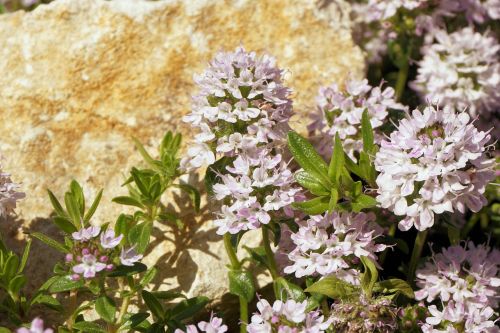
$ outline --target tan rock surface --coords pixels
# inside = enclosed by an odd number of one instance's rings
[[[326,1],[316,4],[309,0],[160,1],[152,2],[121,0],[110,2],[99,0],[62,0],[41,6],[31,13],[18,12],[0,17],[0,150],[5,157],[3,165],[23,187],[28,196],[19,206],[19,220],[3,223],[1,228],[13,246],[22,244],[22,235],[17,226],[54,233],[48,218],[52,212],[45,192],[48,187],[61,197],[72,178],[79,179],[91,197],[101,188],[105,189],[102,204],[96,215],[95,223],[114,220],[122,208],[110,202],[111,198],[124,192],[120,185],[130,167],[141,160],[130,139],[133,134],[152,148],[167,130],[177,130],[189,137],[189,128],[181,123],[181,116],[189,112],[193,73],[201,71],[216,51],[233,49],[241,44],[248,49],[273,54],[281,67],[288,68],[287,82],[295,91],[295,108],[298,113],[294,127],[301,128],[307,121],[307,112],[314,106],[314,97],[319,85],[342,80],[350,73],[359,77],[364,67],[361,53],[352,43],[343,3]],[[213,298],[220,297],[226,290],[225,270],[226,258],[221,241],[211,226],[209,211],[200,218],[186,217],[189,228],[180,232],[163,227],[164,232],[156,232],[155,247],[147,259],[147,263],[159,265],[161,273],[155,287],[179,289],[190,294],[203,294]],[[42,245],[35,245],[34,255],[28,272],[37,275],[32,287],[47,277],[57,256]],[[186,198],[180,198],[177,203],[185,207]]]

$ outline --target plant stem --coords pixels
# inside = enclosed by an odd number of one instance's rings
[[[399,69],[395,89],[395,95],[396,101],[400,101],[402,96],[405,89],[408,76],[409,66],[409,62],[408,58],[406,58],[404,63],[403,64]]]
[[[73,312],[76,310],[77,306],[77,290],[71,290],[70,292],[69,301],[69,305],[70,315],[67,326],[70,331],[72,330],[75,318]]]
[[[270,243],[269,231],[267,227],[262,227],[262,234],[264,246],[265,251],[269,267],[270,272],[273,279],[274,280],[279,277],[279,275],[273,251],[272,251]]]
[[[239,297],[240,305],[240,333],[246,333],[246,329],[248,321],[248,305],[245,299],[241,297]]]
[[[122,321],[124,316],[127,312],[130,302],[130,296],[125,296],[123,299],[120,309],[119,315],[118,316],[116,322],[117,325],[120,325],[121,321]]]
[[[380,254],[379,261],[380,265],[384,265],[382,264],[384,263],[389,249],[385,249],[381,255]],[[388,236],[393,237],[394,237],[396,230],[396,224],[391,224],[388,231]]]
[[[224,246],[230,260],[231,266],[232,269],[239,270],[241,269],[241,264],[237,257],[236,252],[231,242],[231,234],[227,233],[223,235],[224,242]],[[247,302],[244,298],[240,296],[239,298],[240,308],[240,333],[246,333],[246,328],[248,321],[248,306]]]
[[[419,231],[415,240],[415,242],[412,253],[411,259],[408,270],[407,277],[407,282],[412,285],[414,285],[415,275],[416,269],[423,249],[423,245],[425,244],[428,231],[429,230],[425,230],[423,231]]]

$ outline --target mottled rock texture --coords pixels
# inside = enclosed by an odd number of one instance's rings
[[[18,218],[1,222],[1,229],[12,246],[19,248],[24,241],[20,227],[56,234],[50,222],[51,209],[46,193],[47,187],[61,197],[72,178],[80,180],[91,198],[101,188],[105,189],[103,200],[93,222],[98,224],[115,219],[122,207],[111,202],[111,198],[126,192],[120,186],[130,167],[141,160],[133,146],[130,136],[135,136],[150,148],[156,145],[166,130],[177,130],[189,138],[191,129],[181,123],[181,117],[189,111],[193,84],[192,75],[201,71],[218,50],[231,50],[240,45],[260,53],[268,52],[276,57],[280,66],[289,69],[285,80],[294,89],[296,117],[293,124],[294,128],[304,128],[318,88],[322,84],[342,81],[349,74],[359,77],[364,69],[361,51],[351,41],[346,3],[338,1],[284,0],[138,1],[60,0],[41,6],[31,13],[19,12],[0,16],[0,149],[4,157],[3,165],[23,187],[28,196],[20,205]],[[176,230],[162,226],[155,233],[154,248],[145,260],[150,264],[157,264],[161,271],[153,288],[174,288],[192,295],[201,294],[217,299],[226,292],[226,258],[222,244],[211,225],[211,214],[206,208],[199,218],[190,213],[186,198],[171,197],[165,199],[166,203],[183,207],[186,229]],[[37,242],[28,272],[36,276],[30,287],[36,287],[48,274],[58,255]]]

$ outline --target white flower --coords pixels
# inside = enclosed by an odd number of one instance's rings
[[[487,158],[485,152],[485,145],[491,137],[486,133],[478,131],[470,121],[468,113],[456,113],[448,108],[441,110],[430,105],[422,111],[415,110],[407,118],[400,121],[398,129],[391,134],[389,139],[382,141],[380,149],[375,158],[375,169],[381,173],[377,176],[378,193],[377,200],[382,206],[405,218],[399,223],[400,230],[407,230],[414,225],[418,230],[424,230],[434,225],[434,215],[457,210],[463,213],[467,207],[476,212],[487,203],[483,195],[486,185],[494,178],[493,161]]]
[[[420,94],[423,100],[444,104],[454,108],[458,111],[467,110],[473,117],[480,113],[496,112],[500,104],[500,60],[499,56],[500,46],[494,37],[487,33],[483,34],[474,31],[470,26],[449,34],[444,30],[438,31],[435,35],[436,43],[422,48],[423,58],[419,63],[417,79],[409,84]]]
[[[133,266],[135,262],[136,262],[140,261],[143,257],[143,255],[136,252],[135,247],[132,247],[127,249],[123,248],[122,248],[120,257],[120,261],[122,265],[129,266]]]
[[[115,233],[114,230],[110,229],[101,234],[100,238],[101,246],[106,249],[110,249],[114,248],[118,245],[119,245],[122,239],[123,239],[123,235],[121,234],[115,237]]]
[[[82,242],[91,240],[93,238],[97,237],[99,234],[101,229],[97,226],[89,226],[91,227],[81,229],[77,232],[72,232],[72,236],[74,240],[82,241]]]
[[[326,87],[322,87],[317,98],[317,112],[311,115],[313,121],[308,127],[311,136],[319,136],[317,147],[321,155],[329,158],[332,152],[332,145],[333,139],[337,133],[343,143],[344,149],[351,159],[356,160],[356,153],[362,150],[361,123],[363,111],[367,110],[372,128],[379,128],[384,122],[390,109],[404,109],[403,105],[397,103],[394,99],[394,89],[390,88],[373,87],[369,85],[367,79],[360,81],[353,80],[346,82],[346,86],[345,91],[340,89],[336,84]]]
[[[333,274],[339,278],[354,284],[359,284],[357,265],[362,256],[377,260],[375,253],[383,250],[387,247],[382,244],[376,244],[374,240],[382,234],[382,229],[374,222],[375,218],[374,214],[357,213],[333,213],[323,215],[311,216],[309,220],[302,222],[297,232],[290,236],[296,247],[288,255],[291,264],[283,269],[286,274],[294,274],[299,278],[304,276],[317,275],[325,276]]]
[[[53,333],[53,330],[49,328],[45,329],[44,330],[44,325],[43,320],[39,318],[35,318],[32,322],[30,328],[20,328],[16,330],[16,333]]]
[[[500,296],[499,290],[500,282],[500,251],[484,245],[476,246],[470,241],[465,247],[459,246],[452,246],[433,256],[431,261],[426,262],[425,266],[417,270],[417,285],[420,289],[415,294],[416,299],[440,304],[441,310],[435,305],[430,305],[428,309],[431,316],[426,318],[427,326],[424,332],[442,332],[437,329],[449,329],[456,326],[465,326],[467,332],[493,332],[495,316],[493,309],[498,307]]]
[[[97,272],[103,271],[106,267],[106,264],[98,261],[96,257],[92,254],[87,254],[82,257],[80,264],[76,265],[72,268],[75,273],[79,274],[83,274],[84,278],[94,278]]]

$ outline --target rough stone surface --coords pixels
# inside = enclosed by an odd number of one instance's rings
[[[101,188],[105,189],[103,200],[93,222],[97,224],[114,220],[123,207],[111,203],[111,198],[125,192],[120,186],[129,168],[141,160],[131,141],[132,134],[150,147],[156,145],[166,130],[177,130],[189,137],[190,129],[181,123],[181,117],[189,111],[193,74],[201,71],[217,50],[232,50],[241,44],[249,50],[272,53],[277,59],[280,66],[289,69],[286,82],[295,90],[295,128],[303,128],[307,121],[307,113],[314,105],[314,98],[320,85],[343,80],[349,74],[359,77],[364,69],[361,51],[351,41],[345,3],[339,1],[281,0],[223,0],[164,1],[150,2],[126,0],[111,1],[93,0],[60,0],[41,6],[31,13],[19,12],[0,16],[0,150],[4,156],[3,165],[23,187],[28,196],[20,205],[18,219],[1,223],[1,229],[10,244],[18,249],[24,243],[21,228],[56,233],[48,218],[52,211],[45,191],[48,187],[61,197],[72,178],[80,180],[91,198]],[[154,248],[145,261],[160,266],[160,275],[155,281],[155,288],[172,288],[192,295],[200,293],[216,299],[226,292],[226,258],[221,240],[210,223],[211,213],[205,210],[200,218],[185,212],[186,230],[174,230],[163,226],[155,234]],[[30,262],[29,273],[37,275],[30,287],[35,287],[48,276],[57,256],[44,246],[35,244],[34,256]],[[188,211],[186,198],[168,197],[167,201]]]

